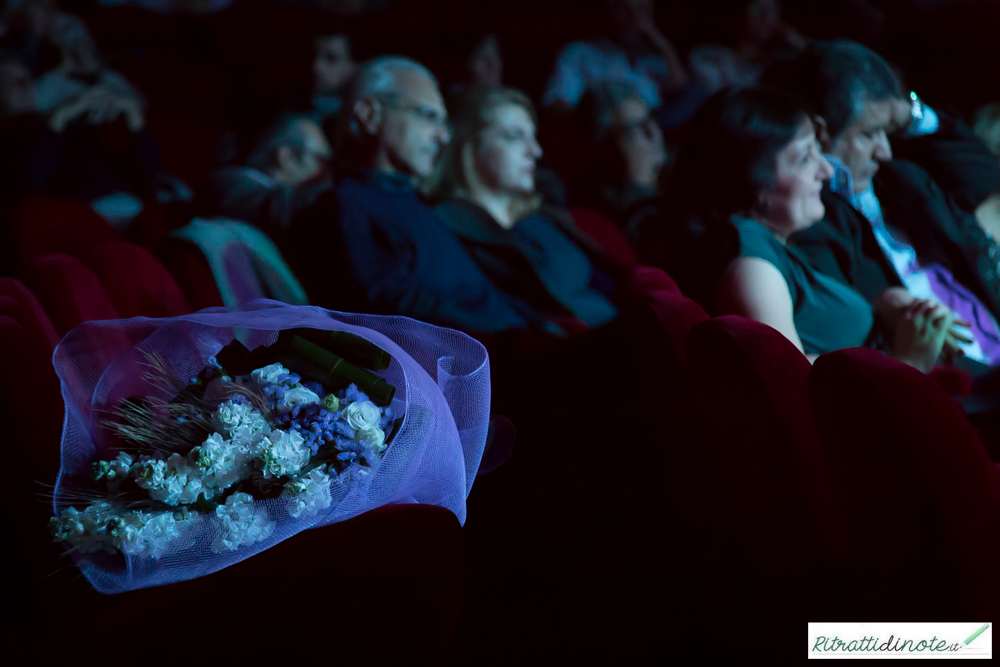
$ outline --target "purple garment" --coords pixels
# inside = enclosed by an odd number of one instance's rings
[[[939,265],[934,264],[923,268],[915,267],[916,271],[921,272],[928,283],[930,290],[938,300],[953,311],[959,320],[963,320],[971,325],[971,331],[974,342],[972,346],[962,346],[966,356],[975,360],[993,366],[1000,364],[1000,328],[990,312],[975,295],[963,286],[945,269]]]
[[[969,323],[973,342],[969,344],[960,343],[959,347],[968,359],[992,366],[1000,365],[1000,327],[990,311],[973,293],[958,282],[948,270],[937,264],[922,266],[913,247],[902,241],[893,237],[885,224],[880,203],[872,188],[858,194],[854,194],[851,174],[845,165],[835,157],[826,155],[835,171],[830,185],[834,192],[846,198],[869,222],[879,246],[896,271],[908,292],[917,299],[933,299],[940,302],[952,310],[959,319]]]

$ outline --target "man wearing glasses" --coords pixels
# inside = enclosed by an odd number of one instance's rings
[[[446,108],[433,75],[418,62],[389,55],[365,63],[351,82],[335,125],[336,183],[333,193],[321,199],[308,215],[294,225],[294,248],[289,248],[293,267],[304,283],[314,304],[345,310],[408,315],[415,318],[475,332],[488,333],[525,328],[538,319],[525,304],[496,288],[429,208],[417,196],[416,188],[433,170],[437,156],[450,139]]]

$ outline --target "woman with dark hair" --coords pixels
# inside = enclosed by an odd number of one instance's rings
[[[433,196],[447,200],[434,210],[460,240],[480,266],[500,288],[531,303],[538,311],[551,315],[554,321],[574,320],[586,327],[597,327],[615,318],[618,311],[611,299],[614,288],[614,267],[589,238],[575,228],[572,218],[564,211],[543,206],[535,188],[535,168],[542,151],[535,137],[536,115],[532,104],[525,94],[515,90],[479,88],[469,91],[456,106],[452,140],[443,153],[427,191]]]
[[[593,209],[616,223],[634,247],[640,243],[638,232],[645,218],[656,214],[660,204],[660,179],[667,156],[662,132],[651,115],[651,111],[635,86],[624,81],[607,81],[596,84],[585,93],[575,112],[577,128],[589,159],[571,188],[571,203]]]
[[[738,314],[775,327],[809,357],[833,350],[873,342],[882,331],[890,338],[892,355],[927,372],[936,362],[953,321],[950,310],[930,301],[912,300],[899,287],[887,291],[873,309],[856,290],[816,271],[801,252],[785,243],[789,235],[818,223],[826,212],[819,194],[833,170],[821,152],[812,121],[802,100],[783,92],[756,87],[716,94],[697,114],[679,156],[671,190],[684,240],[676,247],[670,267],[684,290],[703,303],[712,314]],[[872,329],[877,316],[882,326]]]

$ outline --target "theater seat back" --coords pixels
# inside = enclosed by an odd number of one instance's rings
[[[916,370],[874,350],[859,348],[836,351],[818,358],[810,378],[809,395],[831,467],[835,489],[843,501],[855,551],[855,576],[864,598],[866,618],[888,621],[996,617],[1000,604],[1000,475],[958,405],[932,380]]]
[[[742,317],[724,316],[695,325],[686,344],[688,365],[705,437],[677,457],[675,474],[691,509],[684,524],[691,533],[682,542],[692,545],[704,585],[706,612],[739,620],[742,631],[777,648],[803,618],[839,618],[846,606],[844,572],[849,546],[843,539],[843,520],[830,482],[828,466],[819,441],[807,393],[810,363],[790,341],[770,327]],[[838,584],[816,588],[816,579]]]
[[[158,318],[182,315],[193,312],[180,288],[164,266],[144,248],[125,242],[111,242],[92,245],[83,254],[84,262],[97,276],[120,316],[124,318],[142,316]]]

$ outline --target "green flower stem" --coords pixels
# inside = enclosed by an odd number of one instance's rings
[[[342,388],[352,383],[369,396],[376,405],[385,406],[390,405],[396,389],[380,377],[349,362],[345,359],[299,336],[291,336],[289,348],[280,359],[282,364],[303,376],[317,381],[326,386]]]
[[[326,350],[342,357],[351,363],[362,368],[374,371],[387,370],[392,360],[391,355],[374,344],[354,334],[342,331],[331,331],[319,329],[301,328],[285,332],[303,338],[321,347]]]

